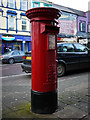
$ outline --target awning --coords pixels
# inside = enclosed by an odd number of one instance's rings
[[[7,9],[7,13],[13,14],[17,15],[16,11],[8,10]]]
[[[71,35],[63,34],[58,34],[58,37],[65,38],[77,37],[75,35]]]
[[[19,14],[22,16],[26,16],[26,14],[24,13]]]

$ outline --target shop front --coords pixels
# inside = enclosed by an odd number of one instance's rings
[[[77,15],[75,15],[71,13],[63,12],[62,10],[62,15],[61,16],[58,20],[58,24],[59,22],[58,27],[60,27],[58,37],[58,42],[77,42],[77,35],[76,37],[77,33]]]
[[[78,43],[80,43],[86,46],[88,46],[88,33],[78,32]]]
[[[57,43],[58,41],[58,43],[63,42],[71,42],[69,43],[77,42],[77,37],[72,36],[70,37],[63,36],[63,37],[60,35],[58,35]]]
[[[17,35],[19,36],[15,35],[8,35],[4,34],[6,35],[1,35],[1,40],[0,41],[2,41],[0,45],[2,44],[2,54],[7,53],[5,52],[16,50],[20,50],[26,52],[27,51],[31,51],[31,37],[29,36],[21,36]]]

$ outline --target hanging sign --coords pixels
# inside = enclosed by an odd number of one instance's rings
[[[7,41],[11,41],[15,39],[15,37],[11,35],[2,35],[1,39],[2,37],[2,39]]]

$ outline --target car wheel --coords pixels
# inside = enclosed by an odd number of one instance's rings
[[[65,71],[65,66],[61,63],[57,65],[57,76],[60,77],[64,75],[66,70]]]
[[[13,64],[14,63],[14,59],[12,58],[11,59],[10,58],[8,62],[10,63],[8,64]]]

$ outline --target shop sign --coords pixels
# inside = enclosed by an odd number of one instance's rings
[[[7,41],[11,41],[15,39],[15,37],[11,35],[2,35],[1,39],[2,37],[2,39]]]
[[[60,27],[59,32],[59,34],[63,34],[72,35],[76,35],[77,31],[77,21],[75,20],[58,20],[58,24],[59,22],[58,27]]]
[[[77,38],[61,38],[61,41],[66,42],[77,42]]]

